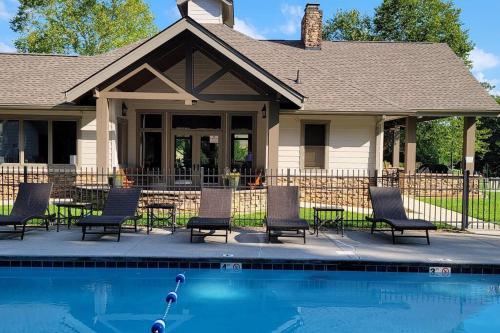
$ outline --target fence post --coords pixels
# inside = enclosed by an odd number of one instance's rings
[[[205,172],[204,171],[204,167],[200,167],[200,188],[203,188],[204,182],[204,176]]]
[[[468,228],[469,221],[468,210],[469,204],[470,178],[470,172],[471,171],[467,170],[463,172],[463,186],[462,207],[462,221],[461,230],[464,231]]]
[[[23,168],[23,175],[24,183],[28,183],[28,168],[29,167],[25,166]]]
[[[287,186],[289,187],[291,183],[291,177],[290,170],[288,167],[287,172]]]
[[[116,183],[116,167],[113,167],[112,176],[112,182],[111,187],[115,187]]]

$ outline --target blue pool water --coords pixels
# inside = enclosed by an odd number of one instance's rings
[[[500,276],[456,275],[450,278],[432,278],[425,274],[333,272],[261,271],[246,271],[239,273],[230,273],[211,270],[186,270],[187,282],[179,289],[179,299],[167,318],[167,332],[238,332],[333,332],[337,333],[408,332],[444,333],[451,332],[500,332]],[[179,270],[40,269],[0,269],[0,332],[18,333],[51,332],[119,332],[148,333],[153,321],[161,316],[165,308],[164,296],[175,287],[174,279]]]

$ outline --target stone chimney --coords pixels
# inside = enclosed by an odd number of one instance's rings
[[[302,41],[306,49],[314,49],[318,50],[321,49],[322,37],[322,26],[323,12],[320,8],[320,4],[307,4],[305,9],[305,13],[303,19],[302,18],[301,37]]]

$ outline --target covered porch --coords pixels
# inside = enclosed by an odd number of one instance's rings
[[[463,122],[462,137],[463,141],[462,148],[462,157],[457,156],[457,164],[460,164],[462,170],[472,173],[475,171],[475,161],[476,127],[478,112],[473,115],[453,113],[434,115],[410,116],[385,123],[385,130],[390,136],[387,140],[389,144],[387,148],[391,151],[390,160],[392,167],[397,169],[402,168],[408,174],[413,174],[418,171],[417,156],[417,129],[418,123],[448,117],[463,117]],[[492,116],[490,113],[483,116]]]
[[[99,169],[126,168],[141,168],[170,173],[197,171],[202,168],[221,174],[223,169],[238,170],[256,170],[268,168],[278,169],[279,127],[279,110],[283,107],[290,108],[299,107],[281,94],[278,90],[238,64],[221,51],[189,32],[184,32],[141,57],[102,82],[94,86],[90,92],[78,98],[78,103],[96,97],[96,165]]]

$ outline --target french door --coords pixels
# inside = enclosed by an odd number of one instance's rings
[[[220,131],[174,130],[172,136],[173,150],[173,168],[176,175],[176,180],[177,184],[189,185],[200,182],[198,175],[202,167],[204,171],[204,175],[201,181],[205,184],[214,184],[220,181],[216,175],[220,175],[220,171],[222,152],[222,135]]]

